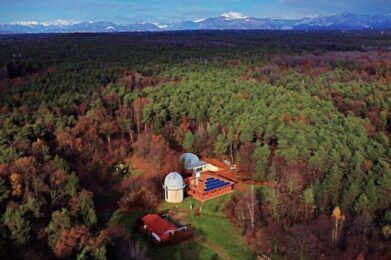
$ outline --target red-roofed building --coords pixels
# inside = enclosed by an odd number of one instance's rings
[[[151,235],[157,243],[158,242],[165,242],[169,240],[174,236],[176,232],[187,230],[187,226],[182,226],[180,227],[175,224],[168,219],[167,216],[163,217],[157,214],[148,214],[142,218],[144,225],[143,229],[149,231]]]
[[[189,189],[187,190],[187,194],[200,201],[205,201],[229,193],[233,191],[234,182],[228,180],[214,173],[207,171],[200,174],[199,179],[194,176],[187,179],[187,182]]]

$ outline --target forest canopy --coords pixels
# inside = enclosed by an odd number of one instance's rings
[[[273,241],[281,249],[273,251],[274,256],[288,258],[299,254],[305,258],[336,255],[340,257],[357,256],[357,252],[373,258],[390,256],[391,218],[391,145],[391,36],[389,32],[244,32],[238,31],[216,32],[192,32],[2,36],[0,40],[0,204],[1,219],[0,256],[12,258],[63,258],[94,259],[117,258],[141,259],[148,256],[148,249],[137,247],[136,238],[122,226],[112,224],[110,220],[116,210],[132,213],[141,209],[154,209],[162,199],[161,183],[166,173],[179,168],[177,154],[187,150],[203,157],[213,157],[238,165],[238,174],[242,181],[273,183],[276,188],[257,192],[258,219],[251,229],[235,210],[248,200],[248,194],[234,195],[227,206],[227,215],[250,236],[249,244],[254,252],[265,251],[266,244],[258,243],[263,233],[282,233],[284,238]],[[127,158],[142,158],[155,166],[147,176],[121,176],[112,169]],[[316,231],[318,224],[324,228],[328,238]],[[331,223],[341,224],[342,230],[334,230]],[[309,234],[304,242],[301,234]]]

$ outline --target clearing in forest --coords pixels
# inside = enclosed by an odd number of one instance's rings
[[[172,215],[179,218],[182,222],[190,224],[196,230],[192,240],[175,245],[166,246],[158,249],[154,255],[155,259],[165,259],[170,256],[176,259],[254,259],[243,237],[234,225],[225,215],[223,211],[225,204],[230,199],[231,193],[208,201],[203,203],[195,200],[188,196],[182,203],[176,204],[171,204],[164,202],[159,207],[160,210],[169,210]]]

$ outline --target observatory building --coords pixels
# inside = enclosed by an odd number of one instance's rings
[[[227,179],[219,175],[219,172],[224,169],[221,169],[212,164],[207,162],[201,161],[197,155],[190,153],[185,153],[180,156],[180,161],[182,162],[182,166],[185,172],[193,174],[187,180],[188,187],[187,194],[201,201],[203,201],[228,193],[233,191],[234,182]]]
[[[170,172],[165,178],[164,184],[163,187],[165,191],[165,200],[170,203],[178,203],[183,201],[184,195],[184,191],[185,185],[184,181],[182,177],[179,173],[175,172]]]
[[[198,156],[194,154],[190,153],[185,153],[180,156],[180,160],[182,163],[183,168],[188,172],[195,173],[199,173],[205,171],[217,171],[220,169],[219,168],[209,163],[200,160]]]

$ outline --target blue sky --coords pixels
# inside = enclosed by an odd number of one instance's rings
[[[358,13],[391,13],[391,0],[296,0],[110,0],[34,0],[0,0],[0,23],[23,21],[36,21],[41,22],[59,19],[75,21],[110,21],[122,23],[141,22],[166,22],[184,20],[192,20],[217,16],[225,12],[231,11],[240,12],[252,17],[283,17],[287,18],[310,17],[322,14],[330,14],[347,11]]]

